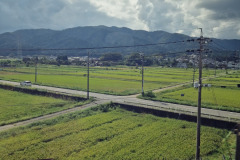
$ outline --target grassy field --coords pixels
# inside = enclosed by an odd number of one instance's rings
[[[22,128],[0,133],[0,151],[1,159],[54,159],[142,159],[194,159],[195,153],[195,142],[196,124],[189,122],[166,118],[162,118],[147,114],[136,113],[124,110],[112,105],[103,105],[83,111],[70,114],[56,118],[52,120],[41,122]],[[234,137],[226,130],[219,129],[203,126],[201,134],[201,156],[205,159],[222,159],[222,155],[228,156],[234,146]]]
[[[69,101],[47,97],[32,95],[19,92],[0,89],[0,125],[8,124],[11,123],[28,119],[55,112],[74,107],[75,105],[84,103],[86,102],[82,102],[78,103],[75,101]]]
[[[90,91],[95,92],[111,94],[122,95],[136,94],[141,92],[141,71],[135,67],[118,66],[114,67],[90,67]],[[44,85],[55,86],[80,90],[86,90],[87,82],[87,72],[86,67],[70,66],[63,66],[43,65],[38,66],[38,72],[37,83]],[[144,74],[144,90],[147,91],[161,88],[174,85],[181,83],[192,81],[193,69],[185,69],[153,67],[146,67]],[[17,81],[29,80],[34,82],[35,78],[34,71],[34,67],[21,67],[19,68],[5,68],[0,71],[0,79],[10,80]],[[208,70],[204,73],[203,77],[209,76],[214,74],[214,70]]]
[[[216,109],[240,112],[240,101],[239,97],[240,93],[240,88],[237,87],[237,84],[240,84],[240,71],[234,71],[230,73],[230,74],[219,77],[205,81],[202,83],[208,84],[212,84],[212,87],[203,87],[202,90],[202,103],[203,107],[211,108]],[[190,84],[187,86],[181,87],[171,90],[161,92],[157,93],[155,98],[151,99],[162,101],[171,102],[190,105],[197,106],[198,89],[193,88]],[[181,94],[185,94],[182,97]]]
[[[209,83],[213,85],[218,87],[225,86],[228,88],[237,88],[237,84],[240,84],[240,70],[235,70],[228,73],[228,74],[223,76],[212,79],[210,79],[204,83]]]

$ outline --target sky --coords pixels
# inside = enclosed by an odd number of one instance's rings
[[[180,33],[192,36],[199,36],[201,31],[197,28],[203,28],[203,33],[205,37],[211,37],[223,39],[240,39],[240,0],[0,0],[0,33],[11,32],[21,29],[37,29],[41,28],[59,30],[81,26],[94,26],[103,25],[108,26],[127,27],[132,29],[152,31],[161,30],[173,33]]]

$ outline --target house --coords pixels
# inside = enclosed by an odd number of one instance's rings
[[[227,64],[228,69],[229,68],[238,69],[240,67],[240,63],[236,63],[232,61],[229,61]]]

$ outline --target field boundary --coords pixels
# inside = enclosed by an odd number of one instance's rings
[[[76,95],[68,94],[64,93],[50,92],[46,90],[41,90],[34,88],[23,87],[10,85],[5,84],[1,84],[0,82],[0,88],[13,91],[16,91],[29,94],[36,95],[51,97],[65,100],[71,100],[78,101],[87,100],[87,98],[78,96]]]
[[[197,122],[197,113],[184,111],[183,110],[168,108],[170,109],[155,107],[157,106],[148,105],[144,106],[140,104],[132,103],[130,104],[129,102],[125,103],[119,102],[112,102],[115,104],[120,106],[120,107],[125,109],[131,111],[139,113],[147,113],[162,117],[175,118],[173,119],[183,120],[191,122]],[[232,129],[236,126],[237,122],[235,121],[239,121],[239,119],[229,118],[224,118],[220,116],[217,116],[205,114],[201,114],[201,123],[206,126],[216,127],[219,128],[231,130]]]
[[[18,122],[9,124],[2,126],[0,126],[0,132],[3,131],[17,127],[25,126],[30,124],[45,120],[46,120],[69,113],[71,113],[85,109],[92,107],[109,102],[110,101],[99,100],[98,101],[94,101],[90,103],[83,105],[68,109],[53,113],[52,113],[42,116],[30,119]]]

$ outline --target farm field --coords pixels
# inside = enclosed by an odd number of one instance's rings
[[[240,84],[240,71],[233,71],[233,72],[227,75],[206,81],[203,81],[203,84],[210,84],[213,86],[211,87],[203,87],[202,90],[202,106],[204,107],[223,110],[231,111],[240,112],[240,101],[239,97],[240,93],[240,88],[236,86],[238,85],[236,84]],[[171,90],[156,93],[156,98],[151,98],[155,100],[164,101],[178,103],[190,105],[197,106],[198,89],[194,88],[190,85],[182,87]],[[180,95],[184,94],[184,96]]]
[[[210,79],[204,83],[209,83],[213,85],[218,87],[225,86],[228,88],[238,88],[237,85],[238,84],[240,84],[240,70],[236,70],[232,71],[229,73],[223,76],[212,79]]]
[[[136,94],[141,92],[141,70],[135,67],[118,66],[114,67],[90,67],[90,91],[94,92],[111,94],[120,95],[125,95]],[[37,84],[53,86],[73,89],[80,90],[86,90],[87,82],[87,72],[86,67],[70,66],[62,66],[44,65],[40,65],[38,68]],[[147,91],[161,88],[174,85],[181,83],[192,81],[193,69],[168,68],[154,67],[145,67],[144,76],[144,90]],[[33,82],[35,81],[35,71],[34,67],[21,67],[19,68],[5,68],[0,71],[0,79],[16,81],[20,81],[29,80]],[[203,76],[206,77],[214,74],[214,70],[207,70]]]
[[[195,155],[195,138],[196,124],[191,122],[184,121],[166,118],[162,118],[148,114],[144,114],[131,112],[109,104],[103,105],[82,111],[73,113],[50,120],[45,121],[30,125],[26,127],[12,130],[0,133],[0,154],[2,159],[80,159],[194,159]],[[205,159],[221,159],[223,154],[228,157],[227,152],[232,149],[234,142],[234,138],[228,134],[230,131],[203,126],[201,138],[201,156]]]
[[[39,96],[27,94],[15,91],[0,89],[0,125],[3,125],[20,121],[28,119],[35,117],[37,117],[51,113],[74,107],[75,105],[85,103],[85,102],[67,101],[68,100],[57,99],[49,97]]]

